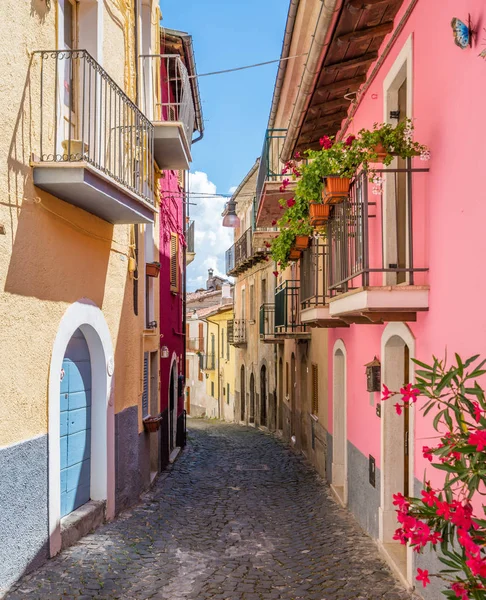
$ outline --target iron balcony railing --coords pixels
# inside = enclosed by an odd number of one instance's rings
[[[268,181],[281,181],[285,177],[282,173],[282,164],[280,158],[281,151],[283,147],[287,133],[287,129],[269,129],[266,131],[257,178],[256,191],[256,205],[259,206],[265,182]]]
[[[278,232],[278,229],[274,227],[270,228],[261,228],[255,229],[251,227],[244,232],[226,253],[227,259],[226,263],[227,267],[226,275],[236,275],[256,262],[263,260],[263,257],[268,254],[268,245]]]
[[[309,248],[303,251],[300,260],[300,287],[301,309],[303,310],[311,307],[328,305],[329,295],[329,278],[328,255],[326,239],[322,237],[314,237],[311,241]]]
[[[306,326],[301,323],[300,316],[301,307],[300,306],[300,282],[295,280],[286,280],[276,288],[275,295],[275,331],[277,334],[298,333],[302,333],[306,331]]]
[[[168,122],[178,122],[182,123],[189,147],[191,144],[195,121],[195,111],[190,80],[187,69],[179,55],[165,54],[140,55],[141,64],[142,88],[142,108],[153,123]]]
[[[195,251],[195,229],[194,222],[193,220],[188,223],[188,224],[186,228],[186,232],[185,236],[186,242],[186,248],[187,252],[194,253]]]
[[[235,319],[228,322],[227,328],[228,334],[228,342],[232,345],[236,346],[245,344],[247,340],[246,329],[246,319]]]
[[[40,75],[39,88],[40,108],[39,123],[40,161],[47,163],[69,163],[84,162],[88,163],[149,203],[154,204],[153,125],[107,73],[86,50],[48,50],[35,52],[40,58]]]
[[[416,230],[413,226],[412,203],[413,192],[412,188],[414,172],[427,172],[429,169],[411,169],[411,160],[407,159],[405,168],[378,170],[376,177],[384,178],[383,185],[387,191],[387,203],[385,208],[383,194],[376,195],[377,202],[368,202],[369,176],[366,172],[361,172],[352,180],[349,196],[346,201],[333,207],[333,213],[328,223],[329,279],[329,294],[333,296],[361,287],[404,284],[413,285],[415,281],[415,274],[429,270],[415,264],[414,253],[416,238]]]
[[[211,354],[203,355],[202,361],[203,363],[203,370],[210,371],[215,370],[215,354],[213,353]]]
[[[204,352],[204,338],[202,337],[195,337],[193,338],[187,338],[186,343],[186,345],[187,351],[194,352]]]
[[[264,340],[271,338],[275,338],[275,303],[265,303],[260,306],[259,317],[259,327],[260,339]]]

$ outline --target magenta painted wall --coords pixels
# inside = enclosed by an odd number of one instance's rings
[[[160,215],[160,256],[159,260],[161,265],[159,278],[160,290],[160,345],[169,347],[169,358],[161,358],[160,369],[160,393],[161,412],[168,407],[169,400],[170,370],[175,356],[178,374],[182,374],[184,367],[184,337],[182,329],[183,323],[183,260],[185,244],[184,235],[182,194],[178,184],[177,171],[165,171],[160,181],[161,196]],[[171,233],[177,233],[179,237],[179,293],[173,293],[170,288],[170,243]],[[183,397],[180,397],[178,405],[178,415],[183,411]]]
[[[430,167],[430,173],[414,175],[413,209],[414,213],[415,265],[430,267],[425,280],[430,286],[429,312],[418,314],[417,322],[408,324],[416,342],[416,357],[428,362],[433,354],[444,357],[446,347],[450,355],[457,352],[464,356],[480,353],[486,357],[486,280],[484,276],[486,249],[486,195],[484,182],[486,170],[486,120],[484,110],[486,91],[486,62],[477,56],[482,48],[483,28],[486,24],[486,6],[482,0],[463,0],[459,5],[456,0],[420,0],[377,76],[362,100],[349,131],[354,132],[384,120],[383,81],[408,38],[413,35],[413,95],[412,114],[415,126],[415,139],[429,146],[432,158],[427,164],[415,159],[415,167]],[[353,325],[348,329],[329,330],[329,398],[332,399],[332,348],[337,339],[342,339],[347,349],[347,438],[366,456],[372,453],[380,467],[380,421],[366,391],[365,364],[381,353],[381,337],[385,326],[373,325]],[[454,44],[450,22],[453,17],[467,19],[468,12],[479,33],[472,49],[462,50]],[[431,443],[426,438],[432,434],[430,423],[417,410],[415,433],[415,476],[420,479],[429,463],[422,458],[422,446]],[[381,252],[381,241],[377,232],[380,211],[371,228],[373,253]],[[329,425],[332,432],[332,401],[329,401]],[[404,7],[395,21],[398,22],[409,2],[404,2]]]

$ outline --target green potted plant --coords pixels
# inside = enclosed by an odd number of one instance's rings
[[[413,140],[414,125],[411,119],[406,119],[394,126],[388,123],[375,123],[372,130],[363,129],[359,131],[356,141],[357,149],[362,153],[362,165],[367,171],[372,171],[369,166],[372,163],[382,163],[386,166],[390,164],[395,156],[405,159],[420,155],[421,159],[428,160],[429,156],[428,147]]]

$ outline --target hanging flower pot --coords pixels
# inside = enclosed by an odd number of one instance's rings
[[[309,245],[309,237],[304,235],[297,235],[295,239],[295,244],[294,242],[295,249],[300,250],[305,250]]]
[[[289,259],[290,260],[295,260],[293,261],[300,259],[301,253],[301,251],[295,248],[290,250]]]
[[[325,184],[323,192],[323,199],[326,204],[334,204],[343,202],[345,198],[348,198],[351,179],[346,177],[325,177]]]
[[[161,419],[160,417],[153,417],[149,416],[143,419],[143,421],[144,428],[145,428],[147,432],[152,433],[156,432],[158,431],[160,427]]]
[[[158,262],[154,262],[150,263],[146,263],[146,275],[150,277],[157,277],[159,276],[160,268],[160,263]]]
[[[312,226],[316,226],[321,225],[329,220],[331,207],[329,204],[317,203],[310,203],[309,207],[310,223]]]
[[[380,142],[373,147],[373,152],[377,155],[376,162],[379,163],[383,163],[388,154],[387,150],[385,148],[381,142]]]

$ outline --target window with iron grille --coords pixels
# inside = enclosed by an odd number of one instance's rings
[[[142,405],[142,418],[148,417],[149,413],[149,353],[145,351],[144,355],[143,368],[143,382]]]
[[[179,292],[179,241],[177,233],[171,233],[170,240],[170,288],[171,292]]]
[[[312,364],[312,414],[317,416],[319,407],[318,402],[318,364]]]
[[[254,286],[255,285],[251,284],[249,290],[249,299],[250,305],[249,309],[250,313],[250,319],[251,321],[255,321],[255,312],[254,291]]]

